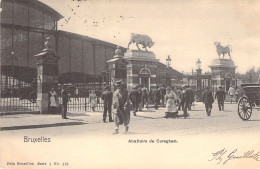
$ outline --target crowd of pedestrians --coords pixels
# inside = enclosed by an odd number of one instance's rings
[[[125,83],[121,79],[114,84],[115,88],[114,92],[111,91],[110,86],[106,86],[104,90],[101,95],[101,99],[103,100],[103,122],[106,123],[107,116],[109,118],[109,122],[114,122],[115,126],[114,134],[118,134],[119,128],[120,125],[124,125],[125,131],[127,133],[129,129],[130,115],[130,111],[133,111],[133,115],[136,116],[138,112],[143,111],[144,108],[153,108],[157,110],[161,107],[165,108],[165,118],[171,117],[183,117],[185,118],[190,117],[188,111],[190,111],[194,105],[195,97],[194,91],[187,85],[183,85],[177,88],[173,88],[169,86],[167,88],[163,85],[159,86],[151,90],[146,86],[134,86],[129,92]],[[226,98],[227,93],[230,97],[230,104],[233,101],[237,101],[241,95],[242,91],[239,89],[236,90],[231,86],[226,94],[225,90],[220,85],[217,91],[216,91],[214,96],[212,91],[207,86],[202,93],[202,101],[205,105],[205,110],[207,115],[210,116],[214,99],[217,100],[219,111],[224,111],[224,102]],[[58,96],[58,92],[52,87],[49,93],[49,109],[51,113],[55,113],[59,109],[59,105],[61,105],[62,118],[67,120],[67,105],[69,101],[71,101],[66,87],[63,87],[60,94],[61,98],[61,103],[59,103]],[[92,110],[94,112],[97,105],[97,97],[94,90],[90,90],[89,103]],[[183,114],[178,114],[182,110]],[[235,95],[236,100],[233,100]],[[78,89],[77,91],[77,97],[78,95]]]

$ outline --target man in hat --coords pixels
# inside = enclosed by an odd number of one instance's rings
[[[159,87],[160,86],[156,86],[156,88],[153,92],[154,106],[155,109],[158,109],[158,105],[160,104],[160,99],[161,97],[159,89],[158,91]]]
[[[133,116],[136,116],[136,112],[138,111],[140,100],[140,96],[138,95],[140,95],[138,90],[138,86],[136,86],[130,91],[129,98],[133,106],[134,110],[133,114],[135,115]]]
[[[224,101],[226,97],[225,91],[222,89],[222,86],[219,86],[219,88],[216,93],[215,95],[215,99],[217,99],[218,103],[219,111],[224,110]]]
[[[108,113],[109,117],[109,122],[113,122],[112,118],[111,109],[112,104],[113,94],[110,90],[110,86],[106,86],[105,91],[102,93],[101,98],[101,99],[105,101],[104,102],[103,106],[104,104],[103,120],[104,124],[106,122],[107,112],[108,110],[109,115]]]
[[[147,86],[143,86],[142,90],[141,88],[142,94],[142,98],[143,106],[142,104],[143,108],[145,104],[147,109],[148,109],[148,101],[149,93],[147,88],[145,87]]]
[[[206,111],[208,116],[210,116],[212,108],[212,104],[214,101],[213,95],[208,86],[207,85],[206,89],[202,94],[202,100],[205,105]]]
[[[129,127],[128,126],[128,125],[130,121],[130,116],[129,103],[128,91],[126,90],[122,81],[117,81],[115,85],[117,88],[115,92],[113,94],[113,110],[115,117],[114,115],[115,128],[115,132],[112,134],[118,134],[119,126],[120,124],[124,124],[125,128],[125,133],[128,132]]]
[[[62,118],[64,119],[68,119],[67,116],[67,104],[69,100],[71,102],[70,98],[69,98],[67,90],[65,86],[63,86],[62,89],[61,93],[62,105]]]
[[[184,85],[182,86],[183,90],[181,97],[181,104],[184,115],[184,118],[187,118],[189,115],[187,111],[188,108],[190,103],[190,97],[191,99],[190,94],[190,93],[188,89],[188,86],[186,85]]]
[[[166,89],[165,85],[162,85],[159,89],[161,97],[162,102],[162,106],[165,107],[165,101]]]
[[[194,93],[192,88],[188,85],[186,90],[189,92],[189,98],[190,96],[189,101],[188,110],[191,110],[191,107],[194,101],[195,101],[194,97]]]

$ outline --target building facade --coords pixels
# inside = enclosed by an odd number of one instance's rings
[[[41,52],[44,47],[45,38],[50,37],[53,43],[53,47],[59,59],[59,75],[62,81],[79,82],[81,77],[91,75],[95,76],[97,75],[101,76],[108,68],[107,61],[114,57],[116,45],[111,43],[85,36],[69,32],[63,31],[57,29],[57,23],[63,16],[47,5],[37,0],[2,0],[1,5],[2,10],[1,13],[1,60],[2,80],[2,86],[8,86],[11,81],[16,81],[23,78],[17,76],[17,72],[25,72],[26,76],[33,77],[37,74],[36,70],[37,66],[35,55]],[[159,73],[165,71],[165,65],[158,62],[158,66],[154,65],[153,74],[159,74],[158,78],[150,80],[157,82],[164,83],[162,79],[166,79],[166,73]],[[171,69],[172,71],[168,74],[176,74],[180,78],[178,71]],[[126,48],[120,48],[124,54],[126,52]],[[34,79],[30,79],[29,78],[28,83]],[[8,72],[12,71],[11,76]],[[141,66],[143,63],[139,63]]]

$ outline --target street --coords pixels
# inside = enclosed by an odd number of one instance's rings
[[[252,116],[247,122],[240,119],[237,113],[237,103],[230,104],[226,102],[225,107],[225,111],[218,111],[217,104],[214,103],[212,112],[209,118],[206,114],[204,106],[200,101],[189,111],[190,116],[186,119],[182,117],[164,119],[164,108],[160,108],[156,111],[152,108],[147,109],[145,107],[142,112],[137,112],[137,116],[135,116],[131,113],[130,129],[128,134],[139,134],[148,135],[161,133],[179,135],[188,135],[212,133],[219,133],[236,132],[240,133],[245,132],[254,132],[258,133],[260,128],[260,114],[259,110],[253,110]],[[75,111],[67,113],[69,118],[65,120],[61,118],[61,115],[55,115],[45,114],[47,115],[33,114],[9,115],[0,117],[1,131],[2,129],[1,135],[23,135],[27,133],[31,135],[34,134],[41,133],[42,135],[46,134],[55,136],[76,135],[80,134],[89,135],[110,135],[113,131],[114,123],[103,123],[102,118],[102,110],[94,112]],[[121,132],[124,132],[124,127],[120,125]],[[179,115],[184,114],[180,110]]]
[[[102,112],[70,112],[68,115],[69,119],[63,120],[60,115],[49,115],[29,114],[11,115],[1,116],[0,119],[1,128],[0,143],[4,145],[2,151],[7,153],[2,159],[3,168],[37,168],[41,169],[60,168],[137,168],[234,168],[260,168],[260,162],[256,153],[260,151],[260,123],[260,114],[259,110],[253,110],[253,114],[248,121],[244,121],[239,118],[236,110],[237,104],[225,103],[225,111],[222,112],[218,111],[216,102],[214,103],[212,113],[210,117],[207,116],[202,103],[194,103],[196,104],[192,111],[189,111],[190,116],[186,119],[182,117],[164,119],[164,108],[161,108],[157,111],[151,108],[142,112],[137,112],[137,116],[132,115],[128,134],[124,134],[124,127],[120,126],[119,135],[112,135],[114,128],[114,123],[103,123],[102,118]],[[249,151],[256,155],[256,159],[250,158],[228,160],[228,154],[234,151],[238,151],[234,155],[242,155]],[[10,165],[18,162],[25,163],[24,165]]]

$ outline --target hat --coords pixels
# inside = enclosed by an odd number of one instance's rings
[[[166,90],[171,90],[171,87],[167,87]]]
[[[180,87],[185,88],[187,87],[187,85],[183,85]]]
[[[115,85],[118,86],[122,84],[124,82],[121,80],[117,80],[119,81],[116,81]]]
[[[222,87],[223,86],[219,86],[220,90]]]

